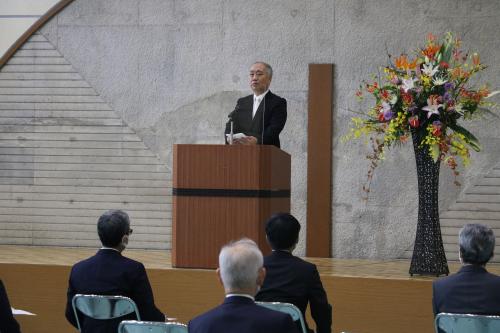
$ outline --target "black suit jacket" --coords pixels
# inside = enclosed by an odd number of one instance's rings
[[[301,311],[305,318],[305,313],[308,303],[310,304],[311,314],[316,323],[318,333],[327,333],[331,332],[332,318],[332,308],[328,301],[326,293],[322,285],[316,266],[297,257],[286,251],[273,251],[272,254],[264,258],[264,266],[266,269],[266,276],[262,287],[256,296],[256,300],[263,301],[274,301],[291,303],[297,306]]]
[[[273,145],[280,147],[279,135],[285,125],[287,117],[287,103],[285,99],[278,96],[269,91],[265,96],[264,100],[260,103],[255,116],[252,120],[253,104],[254,94],[238,99],[235,109],[232,114],[233,126],[233,133],[243,133],[249,136],[253,136],[257,138],[258,144]],[[225,134],[230,134],[230,120],[226,125]],[[262,118],[264,115],[264,132],[262,132],[262,127],[263,123]]]
[[[20,333],[20,329],[19,325],[13,316],[11,308],[5,288],[3,284],[2,280],[0,280],[0,333]]]
[[[71,271],[67,294],[66,317],[71,324],[76,327],[76,322],[72,306],[72,299],[75,294],[119,295],[129,297],[136,303],[142,320],[149,321],[165,321],[165,316],[155,305],[152,290],[143,264],[123,256],[118,252],[111,249],[101,249],[93,256],[74,265]],[[135,315],[108,321],[96,320],[80,315],[79,318],[83,333],[116,333],[120,321],[124,319],[135,319]]]
[[[500,315],[500,277],[493,274],[488,273],[484,267],[473,265],[465,265],[457,273],[445,278],[439,279],[433,282],[433,310],[435,315],[441,312],[456,313],[461,313],[489,315]]]
[[[299,333],[290,315],[269,309],[256,305],[254,301],[246,297],[238,296],[226,297],[224,303],[209,311],[191,320],[188,324],[188,331],[191,333]]]

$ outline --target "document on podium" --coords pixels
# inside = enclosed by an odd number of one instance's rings
[[[241,139],[247,137],[244,133],[235,133],[237,134],[233,134],[233,140],[237,139],[235,140]],[[230,134],[226,134],[226,135],[228,138],[229,140]]]

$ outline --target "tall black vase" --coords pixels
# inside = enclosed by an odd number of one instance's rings
[[[439,215],[439,206],[438,197],[439,181],[440,161],[434,162],[432,158],[429,154],[426,146],[420,147],[421,137],[416,131],[412,131],[412,137],[417,169],[419,206],[418,204],[418,221],[414,248],[409,273],[423,275],[448,275],[449,271],[443,245],[440,226]]]

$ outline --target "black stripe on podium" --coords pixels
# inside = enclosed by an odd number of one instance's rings
[[[265,198],[290,198],[290,190],[252,190],[230,189],[195,189],[177,188],[173,188],[172,194],[175,196],[199,196],[222,197],[242,197]]]

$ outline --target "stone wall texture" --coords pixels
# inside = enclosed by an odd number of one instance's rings
[[[480,52],[482,61],[490,66],[479,79],[500,88],[500,2],[495,0],[335,0],[272,0],[76,0],[41,28],[40,33],[106,105],[158,160],[159,168],[170,179],[173,143],[222,143],[224,123],[237,98],[250,93],[247,76],[249,66],[256,60],[266,61],[275,68],[271,91],[288,99],[288,121],[282,136],[282,149],[292,154],[292,213],[301,221],[303,228],[297,253],[305,255],[306,204],[308,63],[334,63],[332,224],[333,256],[352,258],[403,258],[411,254],[417,219],[417,192],[415,166],[411,145],[392,149],[376,172],[368,199],[363,201],[362,187],[368,168],[368,161],[364,159],[370,148],[361,141],[342,143],[339,139],[347,133],[351,117],[365,106],[356,101],[354,93],[362,80],[367,79],[388,61],[388,54],[412,53],[415,47],[423,44],[429,32],[438,35],[451,30],[461,36],[465,47]],[[443,232],[450,259],[456,259],[456,237],[459,227],[470,220],[500,227],[500,144],[499,119],[490,118],[467,126],[483,142],[484,152],[473,153],[471,166],[461,172],[462,187],[452,185],[451,173],[443,166],[440,192]],[[170,215],[166,222],[165,238],[170,238]]]

